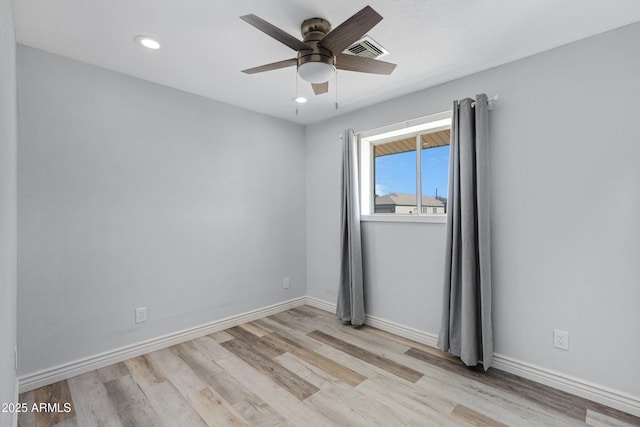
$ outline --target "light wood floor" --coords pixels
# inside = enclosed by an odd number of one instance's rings
[[[23,394],[20,400],[29,404],[45,402],[71,405],[71,412],[27,412],[19,417],[19,426],[224,426],[228,425],[275,426],[429,426],[433,425],[456,426],[570,426],[574,425],[615,426],[640,425],[640,418],[492,369],[486,373],[464,367],[457,360],[430,347],[369,327],[355,328],[343,325],[333,314],[304,306],[97,370]]]

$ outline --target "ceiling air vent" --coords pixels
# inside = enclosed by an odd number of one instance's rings
[[[385,49],[378,43],[368,36],[364,36],[364,37],[356,42],[345,50],[344,53],[351,54],[357,56],[369,58],[373,59],[377,59],[384,56],[390,53]]]

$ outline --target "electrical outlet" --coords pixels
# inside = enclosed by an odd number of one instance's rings
[[[290,281],[289,277],[285,277],[283,280],[283,289],[289,289],[290,287]]]
[[[569,332],[565,331],[554,329],[554,347],[557,348],[565,350],[569,350]]]
[[[146,322],[147,318],[147,307],[139,307],[135,309],[135,323],[137,324]]]

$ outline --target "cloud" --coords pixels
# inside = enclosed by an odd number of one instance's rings
[[[375,187],[375,194],[379,196],[381,196],[387,194],[388,186],[383,184],[376,184]]]

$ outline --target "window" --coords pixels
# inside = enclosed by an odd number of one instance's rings
[[[360,135],[361,202],[361,215],[364,220],[372,220],[404,217],[417,218],[429,217],[442,219],[446,213],[448,188],[449,146],[451,122],[451,111],[376,131],[367,132]]]

